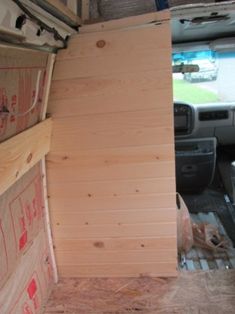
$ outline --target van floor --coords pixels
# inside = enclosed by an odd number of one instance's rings
[[[223,269],[235,269],[235,214],[234,207],[231,203],[229,197],[225,194],[223,185],[218,184],[222,181],[216,178],[215,179],[212,186],[200,193],[196,194],[181,194],[189,210],[191,216],[191,220],[195,223],[208,223],[216,227],[221,235],[231,243],[230,248],[222,252],[215,252],[194,246],[187,254],[179,254],[179,268],[182,269],[192,271],[200,269],[204,270]]]
[[[178,278],[153,278],[119,279],[87,279],[71,278],[61,279],[58,285],[54,288],[45,310],[45,314],[128,314],[132,313],[153,314],[211,314],[230,314],[235,313],[235,270],[215,271],[199,271],[191,272],[185,271],[179,274]]]
[[[215,213],[218,217],[224,228],[227,234],[232,241],[235,247],[235,213],[234,206],[230,202],[229,198],[225,193],[223,189],[210,188],[198,194],[183,194],[182,196],[191,214],[206,213]]]
[[[179,269],[193,271],[198,270],[231,269],[235,269],[235,250],[233,247],[232,241],[229,238],[220,220],[215,212],[209,212],[207,213],[203,213],[191,214],[191,219],[193,223],[200,224],[209,224],[215,226],[221,236],[223,240],[226,244],[226,248],[219,250],[210,250],[200,247],[194,245],[190,251],[186,253],[183,252],[179,253]]]

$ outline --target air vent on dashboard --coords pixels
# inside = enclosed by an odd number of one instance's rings
[[[176,102],[174,102],[174,122],[175,132],[175,136],[181,136],[188,135],[192,132],[193,128],[193,110],[191,106],[187,104]]]
[[[219,120],[228,119],[229,117],[229,112],[226,110],[219,110],[217,111],[207,111],[199,112],[199,120],[202,121],[208,121]]]

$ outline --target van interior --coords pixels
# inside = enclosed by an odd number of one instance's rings
[[[235,60],[235,1],[158,0],[0,0],[0,273],[0,314],[108,314],[235,313],[235,90],[234,86]]]
[[[234,39],[230,36],[234,31],[231,25],[232,17],[232,12],[227,15],[222,12],[209,14],[201,12],[188,18],[183,16],[172,21],[173,46],[172,65],[196,65],[200,68],[197,72],[179,73],[173,73],[174,108],[175,145],[176,167],[176,178],[177,190],[183,197],[191,214],[192,220],[200,223],[204,222],[217,224],[222,234],[227,234],[231,241],[231,245],[234,246],[234,201],[235,195],[233,182],[234,150],[235,139],[234,116],[234,96],[233,81],[230,74],[235,64],[235,51],[232,43]],[[225,269],[234,267],[234,252],[230,251],[230,257],[224,255],[214,256],[200,249],[199,251],[192,250],[187,256],[181,256],[181,267],[191,270],[198,269],[216,269],[221,267]],[[219,37],[221,31],[223,38]]]

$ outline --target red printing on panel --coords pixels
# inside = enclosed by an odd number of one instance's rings
[[[30,299],[34,299],[33,298],[35,295],[37,291],[37,285],[35,279],[33,278],[29,284],[27,289],[28,295]]]
[[[29,240],[29,232],[35,228],[40,222],[43,216],[43,210],[42,206],[43,202],[43,196],[41,179],[41,175],[37,174],[21,192],[10,202],[9,207],[14,232],[15,242],[16,248],[18,253],[24,249]],[[29,190],[29,189],[33,189],[31,199],[25,196]]]
[[[39,312],[43,298],[38,273],[35,271],[32,276],[27,285],[23,288],[16,301],[11,309],[8,314],[16,314],[16,309],[19,303],[24,296],[25,293],[27,296],[27,300],[23,305],[19,314],[35,314],[39,313]]]
[[[19,241],[19,250],[22,250],[25,246],[27,242],[27,232],[26,229],[20,238]]]
[[[33,314],[33,312],[28,303],[25,303],[23,307],[23,309],[22,314]]]
[[[28,70],[24,70],[26,71],[19,71],[18,92],[18,111],[21,113],[26,112],[29,108],[33,102],[33,100],[31,96],[32,84],[32,71]],[[16,129],[17,133],[27,128],[29,118],[29,114],[26,114],[19,117],[18,116]]]

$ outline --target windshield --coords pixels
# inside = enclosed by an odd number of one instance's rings
[[[187,73],[183,74],[179,73],[174,73],[173,76],[174,100],[183,101],[187,103],[196,104],[230,102],[235,101],[235,81],[234,77],[235,71],[235,53],[227,52],[220,53],[210,50],[205,50],[201,51],[192,51],[173,53],[173,65],[186,64],[199,65],[199,72]]]

